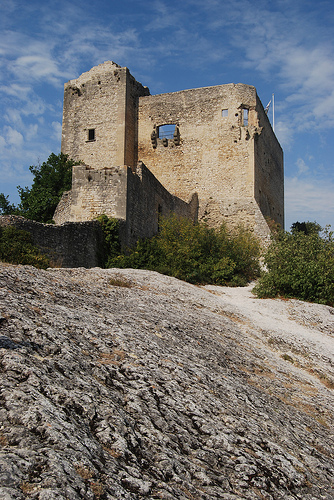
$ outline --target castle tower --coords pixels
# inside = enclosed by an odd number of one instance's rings
[[[80,160],[94,169],[126,165],[134,169],[137,162],[137,124],[138,96],[149,95],[148,87],[144,87],[133,78],[128,69],[109,61],[99,65],[84,73],[77,79],[71,80],[64,85],[64,102],[61,151],[76,160]]]

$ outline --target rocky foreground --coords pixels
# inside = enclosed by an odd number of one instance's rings
[[[38,270],[34,268],[0,264],[0,275],[0,495],[1,499],[183,499],[334,499],[333,414],[334,308],[297,301],[258,300],[247,289],[229,289],[221,287],[197,287],[153,272],[133,270],[69,269]]]

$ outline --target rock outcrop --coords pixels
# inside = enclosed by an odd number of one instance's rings
[[[237,291],[219,287],[198,287],[152,272],[136,270],[68,269],[38,270],[34,268],[0,264],[0,363],[1,385],[0,408],[0,499],[76,500],[81,499],[285,499],[334,499],[333,412],[334,308],[297,301],[260,300],[253,297],[248,289],[240,290],[241,300],[233,298]],[[275,311],[270,321],[269,310]]]

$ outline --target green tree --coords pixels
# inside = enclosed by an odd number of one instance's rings
[[[5,193],[0,193],[0,215],[9,215],[14,214],[18,211],[17,207],[9,202],[9,197],[4,194]]]
[[[258,283],[253,291],[259,298],[280,296],[325,304],[334,306],[334,244],[333,233],[327,229],[321,234],[322,228],[316,223],[312,223],[307,233],[307,226],[300,229],[293,225],[291,233],[282,230],[273,234],[271,243],[264,257],[264,262],[267,270],[263,272]]]
[[[54,212],[59,201],[63,193],[71,189],[72,179],[72,167],[78,163],[68,158],[68,155],[61,153],[58,155],[52,153],[47,160],[40,165],[36,166],[30,166],[29,169],[34,176],[31,188],[18,186],[19,195],[21,200],[18,206],[10,204],[7,197],[2,193],[0,195],[0,213],[5,214],[15,214],[24,216],[26,218],[45,223],[51,223]]]
[[[306,221],[308,222],[301,222],[301,223],[297,221],[297,222],[293,223],[290,229],[293,234],[297,232],[302,232],[306,235],[314,234],[318,234],[319,235],[322,230],[321,226],[318,223],[314,222]]]
[[[58,203],[63,193],[71,189],[72,181],[72,167],[77,163],[67,157],[69,156],[62,153],[56,156],[53,152],[49,157],[47,161],[37,166],[28,167],[34,176],[33,182],[31,188],[27,187],[23,188],[19,186],[18,188],[21,201],[19,208],[20,214],[29,219],[45,223],[50,223]]]

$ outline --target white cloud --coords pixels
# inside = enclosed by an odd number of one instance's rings
[[[63,74],[60,63],[54,53],[56,43],[56,39],[51,39],[47,37],[43,37],[39,40],[32,35],[28,35],[12,30],[6,30],[0,40],[0,53],[2,56],[2,80],[6,81],[15,80],[12,84],[7,87],[7,92],[18,93],[20,89],[26,89],[32,82],[43,80],[56,86],[58,86],[62,80]]]
[[[59,71],[57,62],[50,57],[50,55],[46,55],[43,53],[38,53],[38,54],[22,56],[17,58],[10,66],[12,72],[21,79],[25,79],[25,78],[41,80],[42,78],[58,86],[59,79],[55,76],[60,76],[61,72]],[[45,47],[39,47],[45,52]]]
[[[245,67],[259,72],[267,80],[275,81],[276,91],[280,90],[285,96],[285,106],[297,131],[313,127],[326,127],[334,125],[334,62],[333,58],[334,46],[333,40],[326,29],[308,16],[302,4],[297,2],[287,9],[273,10],[268,2],[262,2],[254,9],[254,3],[246,0],[240,3],[245,15],[240,17],[231,34],[234,44],[245,53],[245,60],[239,62]],[[232,1],[229,6],[235,7],[237,3]]]
[[[27,141],[30,141],[37,136],[38,130],[38,125],[36,124],[31,124],[26,128],[25,137]]]
[[[296,164],[298,168],[298,173],[301,174],[307,173],[309,171],[309,167],[307,166],[305,162],[302,158],[298,158]]]
[[[61,141],[62,125],[60,122],[57,122],[53,121],[52,124],[53,132],[54,130],[53,137],[54,139],[60,142]]]
[[[182,14],[180,17],[180,11],[170,8],[169,4],[161,1],[156,1],[152,3],[153,18],[146,24],[145,29],[147,32],[152,30],[156,31],[168,28],[168,29],[173,28],[182,24]]]
[[[275,133],[280,143],[283,148],[289,149],[293,142],[295,131],[293,124],[290,119],[284,118],[284,117],[277,121],[276,119],[275,128]]]
[[[293,222],[300,221],[316,221],[323,226],[330,224],[334,229],[334,199],[333,195],[334,189],[334,182],[330,181],[324,181],[313,178],[302,179],[298,177],[287,177],[285,180],[285,207],[287,226],[288,230]]]
[[[10,146],[14,146],[18,148],[22,146],[24,140],[22,134],[16,130],[9,126],[5,126],[7,127],[4,127],[5,133],[5,137],[6,143]]]
[[[31,92],[31,86],[28,86],[21,84],[12,83],[12,84],[5,86],[0,86],[0,91],[9,96],[15,97],[19,99],[25,99],[28,93]]]
[[[22,111],[21,109],[13,108],[9,108],[5,110],[3,117],[4,121],[6,121],[12,125],[14,125],[18,128],[22,128],[23,126],[22,118],[21,113],[22,115]]]

